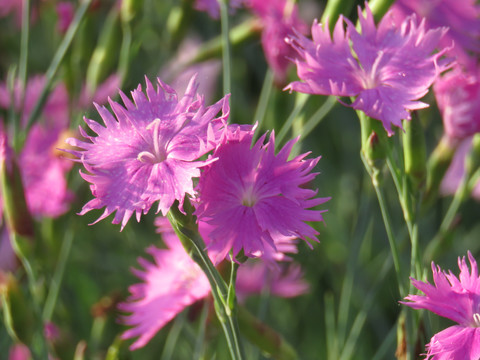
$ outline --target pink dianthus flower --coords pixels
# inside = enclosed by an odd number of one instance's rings
[[[480,279],[477,264],[471,253],[467,252],[471,270],[469,270],[465,257],[458,259],[460,274],[458,278],[450,271],[446,272],[432,262],[432,268],[434,285],[411,278],[413,285],[426,295],[409,295],[404,299],[410,302],[400,302],[415,309],[425,309],[443,317],[453,320],[458,324],[450,327],[434,335],[427,347],[426,359],[439,360],[476,360],[480,358]]]
[[[145,346],[158,331],[183,310],[195,302],[208,296],[210,292],[210,286],[207,278],[198,266],[185,251],[167,219],[163,217],[158,217],[155,222],[158,231],[161,235],[168,249],[159,249],[153,246],[149,247],[146,251],[154,257],[155,263],[150,262],[142,258],[138,260],[143,270],[133,269],[134,274],[144,281],[129,288],[131,295],[127,300],[119,305],[120,310],[130,314],[122,316],[121,320],[124,324],[134,326],[121,336],[125,339],[139,337],[130,348],[132,350]],[[300,266],[296,265],[268,267],[263,263],[251,264],[247,262],[241,265],[238,271],[236,286],[236,294],[240,301],[253,294],[260,294],[267,288],[269,293],[281,297],[296,297],[308,291],[308,285],[303,278]],[[212,257],[211,253],[207,254]]]
[[[480,131],[480,78],[479,67],[475,71],[467,72],[458,65],[453,70],[438,78],[434,85],[434,91],[438,106],[441,112],[445,129],[445,134],[451,139],[463,139],[473,135]]]
[[[476,55],[480,54],[480,5],[474,0],[396,0],[391,8],[393,18],[398,22],[400,22],[413,13],[417,14],[420,18],[425,18],[425,26],[427,30],[442,27],[448,27],[449,31],[440,41],[440,47],[446,47],[454,45],[450,52],[458,57],[459,62],[465,65],[475,62],[474,57],[470,56],[470,53]]]
[[[213,228],[208,235],[209,239],[207,248],[217,253],[216,262],[222,261],[231,249],[234,257],[242,250],[247,257],[258,257],[277,249],[276,244],[295,238],[316,240],[317,231],[305,222],[309,221],[323,221],[322,211],[308,209],[326,202],[329,198],[313,198],[317,192],[302,187],[318,175],[311,172],[320,159],[304,159],[308,154],[303,154],[288,160],[292,148],[298,139],[290,141],[275,156],[275,144],[273,132],[268,142],[264,145],[265,134],[251,147],[253,132],[238,126],[228,128],[222,141],[213,154],[218,160],[208,166],[199,179],[197,205],[195,213],[200,221],[208,223]]]
[[[252,12],[260,18],[263,27],[261,40],[267,62],[274,72],[278,82],[284,81],[287,69],[291,63],[290,59],[295,57],[295,50],[285,42],[285,38],[294,34],[294,31],[304,35],[307,31],[307,26],[298,15],[298,10],[296,4],[291,0],[248,0],[245,6],[251,8]]]
[[[126,95],[120,92],[125,107],[113,101],[109,101],[116,118],[104,107],[96,106],[99,113],[103,120],[105,127],[92,120],[85,118],[85,122],[99,136],[91,136],[80,128],[82,134],[89,142],[71,138],[67,140],[70,145],[83,149],[83,151],[71,151],[84,165],[88,173],[81,173],[82,177],[91,184],[92,193],[95,198],[85,204],[80,214],[105,207],[104,213],[98,218],[96,222],[115,212],[113,223],[121,223],[122,230],[134,212],[138,221],[142,213],[146,214],[154,203],[158,201],[158,210],[165,215],[175,200],[179,200],[181,210],[185,194],[195,195],[192,178],[200,176],[200,168],[210,163],[212,160],[197,160],[216,146],[217,139],[228,116],[229,109],[227,96],[213,105],[206,107],[203,99],[200,95],[196,95],[197,85],[193,76],[182,99],[178,101],[177,92],[159,79],[157,91],[147,78],[146,83],[146,96],[142,91],[140,86],[131,93],[135,104],[130,101]],[[220,110],[223,115],[214,118]]]
[[[439,28],[426,31],[424,20],[418,23],[415,15],[409,16],[398,28],[393,21],[390,12],[385,15],[376,28],[371,10],[366,5],[365,16],[359,6],[358,10],[361,33],[357,32],[354,23],[340,15],[331,38],[327,23],[323,25],[314,21],[312,28],[313,41],[298,34],[288,39],[301,57],[295,60],[300,81],[291,82],[285,89],[314,94],[355,97],[352,107],[363,112],[368,116],[382,121],[384,127],[389,135],[393,134],[392,125],[401,127],[401,119],[411,119],[409,111],[427,107],[429,105],[417,100],[426,94],[429,88],[440,73],[449,67],[448,62],[438,60],[447,49],[431,55],[448,28]],[[344,23],[348,24],[345,32]]]
[[[121,317],[126,325],[134,326],[122,334],[122,338],[126,339],[135,337],[139,337],[129,349],[133,350],[142,347],[167,323],[188,306],[210,294],[210,285],[207,278],[199,267],[188,255],[165,218],[162,218],[162,237],[168,249],[159,249],[153,246],[149,247],[146,251],[154,258],[155,264],[141,258],[137,259],[144,270],[133,269],[134,274],[144,281],[129,287],[131,295],[126,302],[120,304],[118,309],[132,314]]]

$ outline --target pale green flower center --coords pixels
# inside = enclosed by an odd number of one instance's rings
[[[143,151],[138,154],[137,159],[142,162],[152,163],[153,164],[163,162],[166,158],[166,153],[164,147],[160,145],[159,131],[161,120],[157,118],[151,122],[147,127],[148,131],[153,128],[153,147],[152,151]]]
[[[254,192],[253,185],[249,185],[245,190],[242,197],[242,205],[249,207],[253,207],[256,203],[258,199],[257,198]]]

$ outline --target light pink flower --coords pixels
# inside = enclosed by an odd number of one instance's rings
[[[220,19],[220,7],[218,2],[223,0],[195,0],[194,6],[196,10],[203,11],[207,12],[213,19]],[[233,13],[235,9],[240,8],[245,0],[231,0],[227,3],[229,4],[230,12]]]
[[[472,148],[472,137],[468,137],[463,140],[457,145],[454,156],[448,169],[441,183],[440,190],[442,194],[447,195],[453,195],[457,190],[466,172],[465,163],[467,157]],[[473,187],[471,195],[477,200],[480,200],[480,183],[478,183]]]
[[[25,191],[26,201],[31,214],[37,217],[58,217],[67,211],[74,195],[68,190],[66,176],[72,165],[71,161],[61,157],[57,153],[56,149],[59,139],[68,126],[68,96],[64,85],[59,83],[47,100],[41,115],[43,121],[32,126],[26,138],[25,143],[18,157],[19,166]],[[24,126],[40,94],[45,82],[44,76],[34,76],[27,84],[22,109],[22,94],[19,82],[14,89],[14,100],[11,99],[5,84],[0,85],[0,107],[8,109],[13,100],[15,110],[22,113],[22,118]],[[6,136],[1,128],[0,133]]]
[[[316,240],[317,231],[305,222],[309,221],[323,221],[322,211],[308,209],[326,202],[328,198],[314,198],[316,191],[304,188],[305,184],[313,180],[317,174],[311,172],[320,158],[305,160],[307,153],[288,160],[292,148],[298,139],[290,141],[275,156],[275,143],[273,134],[264,146],[265,134],[251,147],[253,131],[246,131],[239,126],[229,128],[224,138],[213,154],[218,160],[206,167],[199,181],[196,214],[199,220],[207,223],[214,228],[209,234],[209,242],[208,249],[217,253],[216,262],[222,261],[231,249],[234,257],[243,249],[245,256],[258,257],[273,250],[277,251],[276,244],[295,238]]]
[[[298,75],[301,80],[289,84],[286,89],[313,94],[355,97],[352,107],[362,111],[368,116],[382,121],[384,127],[389,135],[393,134],[392,125],[401,127],[401,119],[411,119],[409,111],[427,107],[429,105],[417,100],[426,94],[430,86],[441,72],[447,69],[449,64],[438,59],[445,53],[446,48],[432,55],[440,40],[447,30],[445,27],[426,31],[424,21],[418,23],[415,14],[408,18],[397,28],[391,18],[391,13],[387,13],[376,27],[370,9],[366,5],[365,16],[358,7],[361,34],[357,31],[354,24],[342,15],[337,22],[331,38],[327,24],[322,25],[314,21],[312,28],[313,41],[298,34],[288,40],[301,56],[296,61]],[[344,23],[348,25],[344,31]]]
[[[142,347],[167,323],[188,306],[210,294],[210,286],[208,280],[200,268],[188,255],[165,218],[160,221],[163,240],[168,248],[163,250],[152,246],[146,250],[154,259],[154,264],[142,258],[137,259],[143,269],[141,270],[133,269],[134,274],[144,282],[130,286],[129,290],[131,294],[127,301],[119,305],[119,309],[132,314],[122,316],[122,322],[133,327],[122,334],[122,338],[126,339],[138,337],[129,349],[133,350]]]
[[[93,92],[88,89],[86,85],[84,85],[81,91],[77,106],[81,109],[92,106],[92,102],[101,105],[106,104],[108,98],[112,96],[117,93],[121,84],[121,77],[115,73],[106,78],[105,81],[98,85],[98,86]]]
[[[196,94],[197,86],[193,76],[182,100],[178,100],[176,93],[172,88],[158,79],[157,91],[147,78],[146,96],[139,87],[131,93],[135,104],[130,101],[126,95],[120,92],[126,108],[113,101],[109,101],[116,118],[104,107],[97,106],[98,111],[103,120],[105,127],[90,119],[85,119],[86,124],[99,136],[90,136],[84,130],[79,129],[88,142],[72,138],[68,139],[68,144],[84,149],[80,151],[71,151],[84,165],[88,173],[81,173],[82,177],[92,184],[91,189],[95,198],[85,204],[80,214],[84,214],[91,210],[105,208],[104,213],[96,220],[98,221],[115,212],[113,223],[121,223],[122,229],[135,212],[138,221],[142,213],[146,214],[155,202],[159,202],[157,212],[161,211],[165,215],[175,200],[179,201],[182,210],[185,194],[195,195],[192,178],[200,176],[200,168],[210,163],[211,160],[200,161],[199,158],[214,148],[217,142],[217,137],[227,118],[229,109],[227,96],[213,105],[206,108],[203,98]],[[214,118],[220,110],[223,115]]]
[[[411,278],[413,285],[426,295],[410,295],[405,298],[409,302],[400,302],[415,309],[425,309],[443,317],[450,319],[459,324],[450,327],[434,335],[427,347],[427,359],[438,360],[478,360],[480,356],[480,279],[476,262],[471,253],[467,252],[471,269],[470,271],[464,257],[458,259],[460,274],[458,278],[450,271],[446,272],[432,262],[432,268],[434,285]]]
[[[0,231],[0,271],[8,271],[12,272],[16,270],[19,264],[14,251],[11,244],[9,232],[5,225]]]
[[[13,99],[11,99],[6,83],[0,83],[0,108],[9,109],[13,101],[15,112],[22,112],[21,125],[25,126],[29,116],[33,110],[36,103],[40,96],[46,81],[45,75],[35,75],[30,78],[27,83],[23,93],[20,82],[15,83],[13,91]],[[48,126],[63,127],[67,127],[69,121],[68,94],[64,83],[58,83],[48,97],[41,114],[44,121]]]
[[[74,16],[75,11],[73,3],[65,1],[61,1],[56,4],[56,10],[58,17],[58,21],[57,25],[59,32],[64,33],[66,32],[72,21]]]
[[[438,78],[434,85],[434,90],[438,106],[442,115],[446,135],[451,138],[462,139],[471,136],[480,131],[480,96],[479,69],[468,72],[458,65],[455,69]]]
[[[302,21],[298,15],[298,10],[294,1],[288,0],[248,0],[245,6],[251,8],[252,12],[260,18],[263,26],[261,39],[266,59],[270,67],[274,70],[275,76],[278,82],[283,82],[286,74],[287,69],[296,54],[294,49],[285,42],[285,38],[294,34],[294,31],[304,35],[307,31],[307,25]]]
[[[134,274],[144,281],[129,288],[131,295],[127,300],[119,305],[119,310],[131,314],[122,316],[121,321],[132,328],[128,330],[121,337],[125,339],[139,337],[130,348],[132,350],[145,346],[158,331],[183,310],[195,302],[208,296],[210,292],[210,286],[208,280],[202,271],[185,251],[167,219],[159,216],[154,222],[168,249],[159,249],[153,246],[149,247],[146,251],[154,258],[155,264],[142,258],[138,260],[143,270],[133,269]],[[298,265],[278,266],[267,268],[264,263],[251,264],[247,263],[240,266],[236,283],[237,295],[240,301],[253,294],[260,294],[267,289],[270,294],[282,297],[291,297],[298,296],[308,291],[308,284],[302,279],[303,273]]]
[[[241,302],[248,296],[255,294],[260,294],[265,291],[276,296],[286,298],[295,297],[309,292],[309,284],[303,278],[303,274],[300,265],[296,264],[285,264],[273,267],[264,262],[247,263],[239,267],[237,276],[236,287],[237,296]]]
[[[19,343],[12,345],[10,349],[9,354],[8,360],[31,360],[32,358],[31,353],[29,349],[26,345]]]
[[[442,27],[448,27],[449,31],[439,42],[440,47],[449,47],[454,44],[451,53],[457,56],[459,61],[466,65],[476,62],[475,57],[469,55],[471,53],[478,56],[480,52],[480,5],[474,0],[397,0],[392,7],[392,16],[398,24],[413,13],[415,13],[420,17],[425,19],[425,26],[427,30]]]

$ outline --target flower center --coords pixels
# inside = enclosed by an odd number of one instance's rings
[[[473,316],[473,327],[480,327],[480,314],[478,313],[474,313]]]
[[[245,190],[242,197],[242,205],[249,207],[253,207],[256,203],[258,199],[254,193],[253,185],[249,185]]]
[[[384,54],[384,52],[382,51],[378,51],[377,56],[369,72],[364,71],[362,78],[362,84],[365,90],[366,89],[371,89],[375,88],[380,84],[379,73],[378,74],[379,69],[379,65],[381,61]]]
[[[166,152],[163,146],[160,145],[159,132],[161,121],[158,117],[147,126],[147,130],[153,129],[153,151],[143,151],[138,154],[137,159],[142,162],[151,163],[153,164],[163,162],[166,158]]]

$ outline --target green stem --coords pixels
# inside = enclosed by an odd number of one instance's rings
[[[310,133],[324,118],[337,103],[335,96],[329,96],[321,106],[307,121],[302,128],[302,133],[301,131],[302,138],[306,138]]]
[[[27,133],[39,115],[51,90],[54,78],[64,58],[66,53],[69,48],[83,18],[92,0],[83,0],[76,12],[74,18],[67,31],[52,60],[52,61],[46,72],[46,80],[40,96],[39,97],[28,119],[26,126],[25,133]]]
[[[25,93],[27,81],[27,72],[28,54],[28,50],[30,26],[30,0],[24,0],[22,8],[22,19],[21,42],[19,65],[19,70],[20,94],[20,104],[19,117],[15,120],[13,128],[14,131],[13,136],[13,148],[18,151],[19,140],[18,133],[19,135],[20,125],[23,117],[25,98]]]
[[[379,170],[370,166],[362,153],[361,152],[361,157],[365,167],[371,178],[377,197],[382,215],[383,220],[387,234],[395,269],[398,285],[400,296],[404,296],[404,289],[402,283],[402,272],[401,268],[399,255],[396,241],[390,222],[390,218],[385,201],[383,191],[380,185],[378,180],[379,174]]]
[[[131,26],[129,22],[123,21],[122,24],[122,29],[123,35],[121,47],[119,60],[118,67],[118,73],[120,77],[120,87],[124,82],[126,78],[128,71],[131,44],[132,40],[132,35]]]
[[[254,122],[257,122],[257,126],[256,133],[261,132],[262,126],[264,121],[267,108],[273,86],[274,78],[274,74],[272,69],[268,67],[265,77],[259,98],[259,100],[254,117]],[[259,136],[254,136],[251,143],[254,143]]]
[[[239,360],[244,359],[243,349],[240,340],[239,331],[236,316],[236,309],[235,302],[230,303],[228,298],[229,290],[225,282],[213,264],[204,250],[205,244],[199,234],[195,220],[191,212],[187,215],[181,214],[178,208],[172,207],[167,216],[178,237],[184,245],[194,261],[198,264],[208,278],[210,284],[216,312],[225,334],[231,356],[233,360]]]
[[[221,23],[222,49],[223,73],[223,90],[224,94],[231,94],[231,65],[230,42],[229,28],[228,11],[228,0],[219,0]]]
[[[276,146],[278,147],[282,142],[291,127],[294,120],[299,114],[303,108],[309,98],[309,94],[300,93],[296,93],[295,104],[294,108],[286,121],[282,127],[276,139]]]
[[[74,233],[73,229],[69,226],[64,238],[60,252],[59,257],[55,271],[50,284],[50,289],[47,296],[43,310],[43,318],[44,322],[48,322],[51,320],[59,292],[66,266],[71,250],[73,242],[74,237]]]
[[[41,321],[41,311],[36,287],[37,281],[33,270],[29,260],[22,250],[22,246],[18,242],[27,241],[31,241],[31,239],[27,239],[20,236],[13,232],[10,233],[13,248],[17,256],[20,260],[27,275],[29,290],[33,300],[33,309],[37,318],[36,325],[37,340],[33,347],[39,355],[40,359],[49,359],[47,344],[44,335],[43,321]]]

